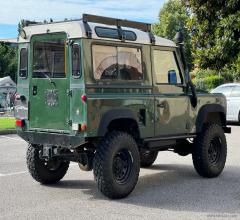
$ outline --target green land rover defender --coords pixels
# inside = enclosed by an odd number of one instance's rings
[[[151,33],[151,25],[143,23],[84,14],[82,19],[59,22],[39,22],[24,21],[19,31],[19,49],[18,80],[15,107],[16,124],[19,135],[29,143],[27,154],[27,165],[30,173],[35,180],[43,184],[52,184],[61,180],[67,172],[70,162],[76,162],[82,170],[88,171],[93,170],[95,180],[100,191],[106,196],[113,199],[123,198],[130,194],[138,181],[140,167],[148,167],[152,165],[157,157],[159,151],[165,151],[170,150],[182,156],[192,154],[194,167],[199,175],[210,178],[219,176],[225,165],[227,150],[225,134],[231,132],[226,123],[226,98],[220,94],[197,94],[190,79],[185,61],[182,34],[178,33],[175,42],[155,36]]]

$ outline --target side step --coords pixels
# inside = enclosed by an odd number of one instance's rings
[[[188,135],[190,134],[186,135],[182,135],[170,136],[161,136],[152,138],[148,138],[144,139],[144,148],[146,148],[150,150],[157,150],[162,151],[167,150],[172,147],[176,145],[178,140],[179,141],[184,140],[190,138],[194,138],[198,135],[194,134]]]

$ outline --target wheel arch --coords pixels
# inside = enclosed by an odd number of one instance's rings
[[[222,105],[216,104],[209,104],[202,106],[199,111],[196,121],[196,131],[197,133],[201,132],[203,125],[208,122],[212,122],[220,124],[222,127],[226,127],[227,122],[226,121],[226,110]]]
[[[124,129],[126,130],[121,130],[127,132],[131,134],[136,138],[140,138],[140,132],[138,124],[137,119],[132,110],[127,108],[117,108],[108,111],[104,113],[100,121],[99,127],[98,130],[98,137],[102,137],[109,131],[116,129],[119,130]],[[133,129],[134,131],[130,130]]]

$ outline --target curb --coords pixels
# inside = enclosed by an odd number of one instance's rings
[[[17,131],[14,129],[9,130],[11,129],[7,130],[0,130],[0,135],[4,135],[13,134],[17,134]]]

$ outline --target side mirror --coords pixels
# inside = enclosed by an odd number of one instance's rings
[[[184,42],[184,37],[182,32],[180,31],[178,31],[175,36],[174,39],[176,44],[180,44]]]
[[[175,70],[172,70],[168,71],[168,83],[171,85],[176,85],[177,83],[177,75]]]

